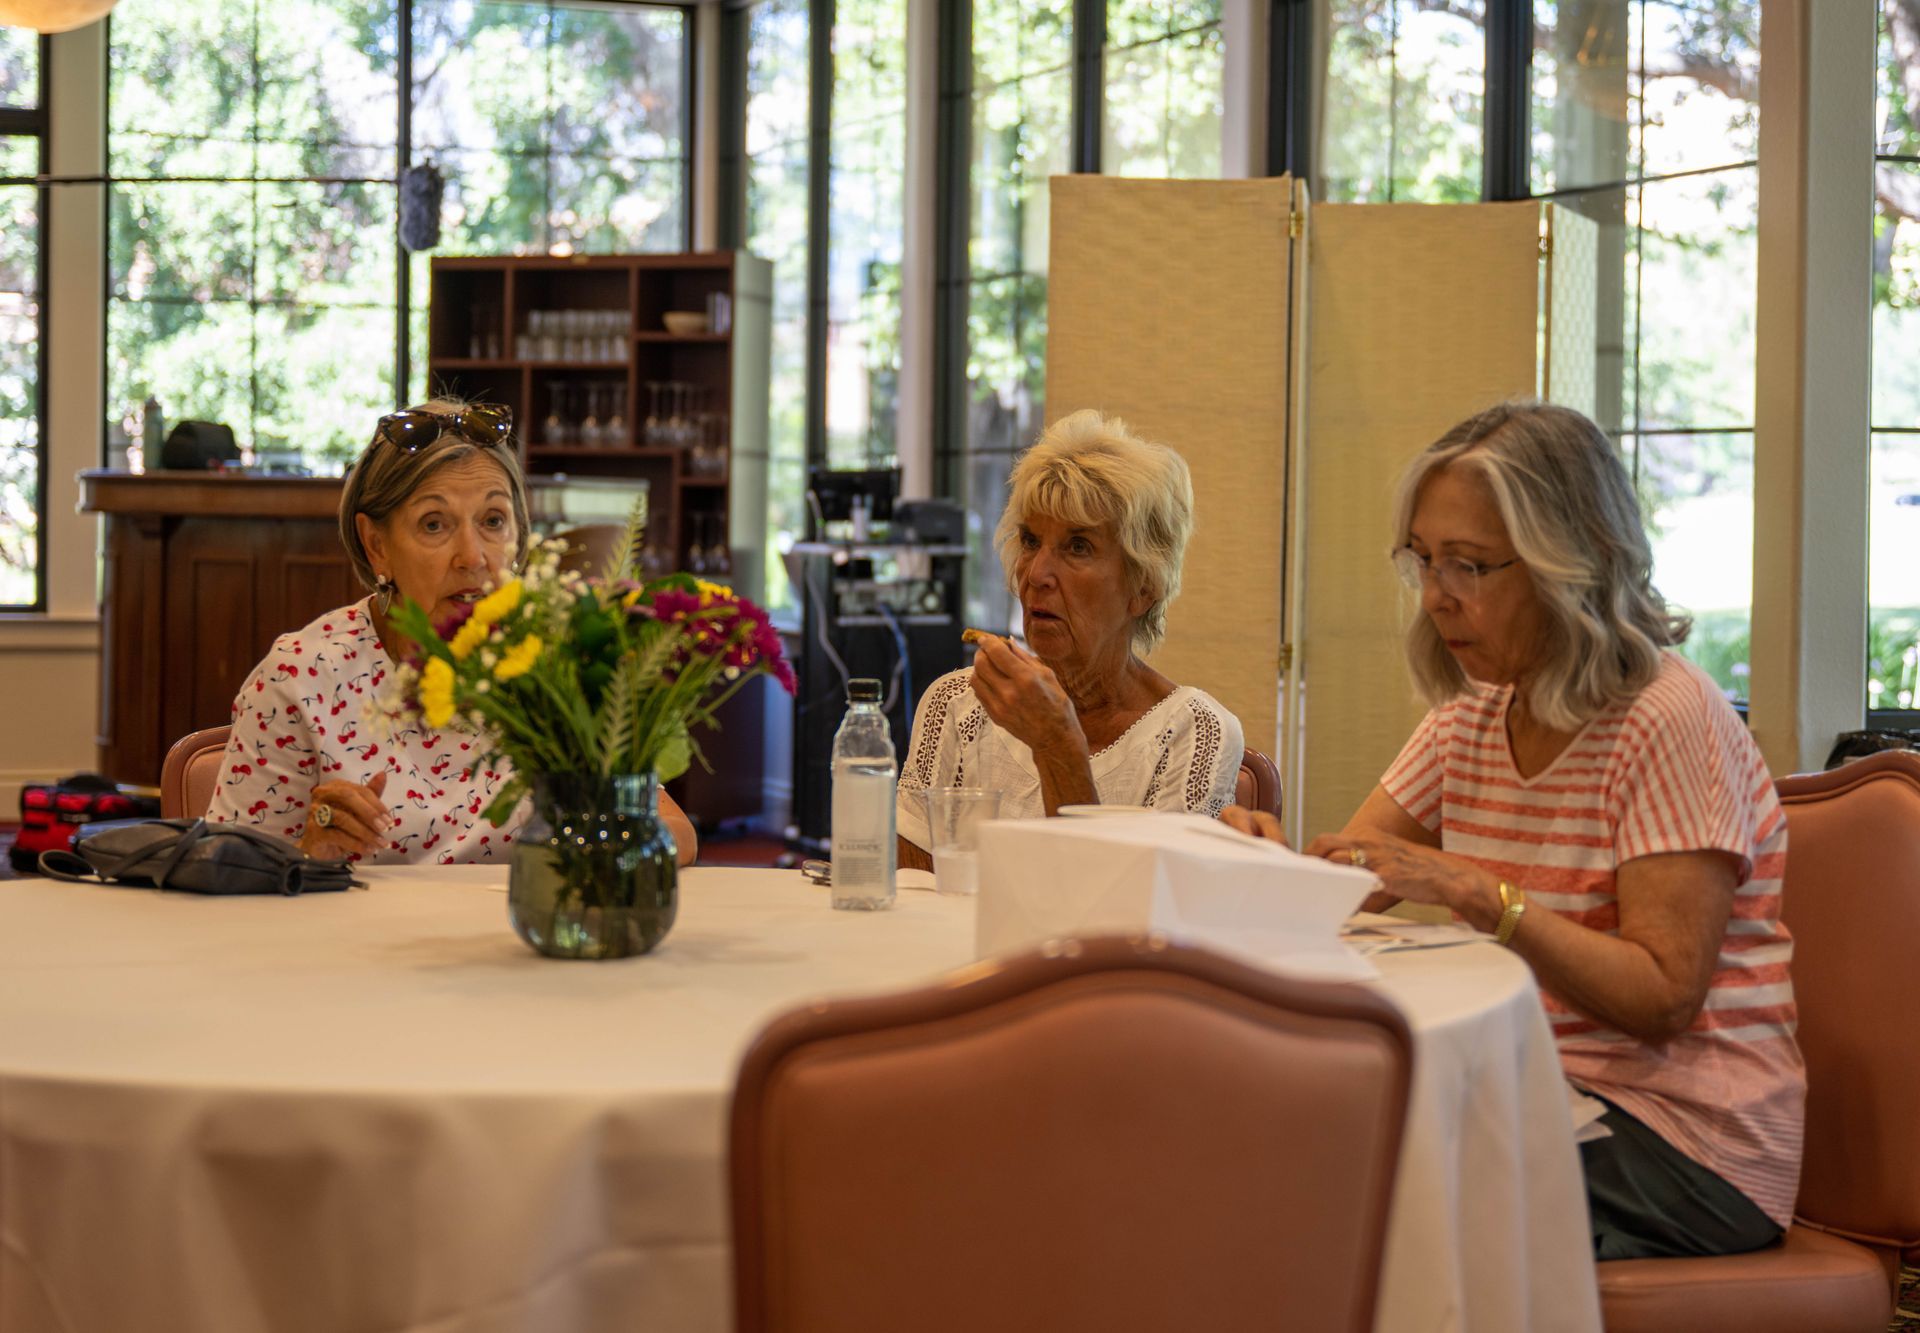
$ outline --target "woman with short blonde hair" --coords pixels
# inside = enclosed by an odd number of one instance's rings
[[[1167,608],[1180,589],[1182,563],[1193,524],[1193,494],[1187,465],[1172,448],[1139,439],[1119,420],[1084,410],[1057,421],[1015,465],[997,539],[1010,587],[1021,601],[1026,649],[999,635],[983,636],[972,666],[935,680],[921,698],[899,785],[897,813],[902,864],[926,866],[931,837],[922,793],[934,786],[978,786],[1000,791],[1002,817],[1050,816],[1066,805],[1104,803],[1217,814],[1232,798],[1242,755],[1241,726],[1219,703],[1195,687],[1177,685],[1141,660],[1165,636]]]
[[[1086,409],[1058,420],[1017,462],[1009,478],[1009,498],[995,533],[1003,570],[1014,571],[1020,555],[1020,514],[1046,513],[1087,528],[1111,525],[1124,563],[1124,577],[1147,588],[1152,602],[1135,623],[1133,642],[1136,652],[1149,653],[1165,634],[1167,608],[1180,591],[1184,555],[1193,525],[1193,495],[1189,467],[1173,449],[1136,438],[1121,420]]]
[[[1607,436],[1579,413],[1542,403],[1497,405],[1451,429],[1408,466],[1397,493],[1393,558],[1421,607],[1407,639],[1410,664],[1432,709],[1341,835],[1316,838],[1308,851],[1373,870],[1385,888],[1373,907],[1401,898],[1444,906],[1522,956],[1536,975],[1569,1081],[1602,1103],[1607,1136],[1580,1145],[1598,1259],[1743,1253],[1774,1241],[1791,1219],[1798,1181],[1805,1086],[1789,969],[1793,942],[1779,919],[1788,829],[1765,764],[1745,725],[1707,674],[1673,650],[1688,630],[1651,585],[1651,552],[1625,467]],[[1256,812],[1226,811],[1228,823],[1272,837],[1279,831]]]

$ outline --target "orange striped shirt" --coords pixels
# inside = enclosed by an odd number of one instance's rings
[[[1687,1032],[1658,1046],[1627,1036],[1569,1007],[1543,985],[1542,994],[1569,1080],[1622,1106],[1687,1155],[1731,1182],[1783,1227],[1791,1218],[1799,1178],[1805,1084],[1789,970],[1792,940],[1779,919],[1788,827],[1763,761],[1748,731],[1709,677],[1676,653],[1667,652],[1657,677],[1637,697],[1592,719],[1545,771],[1523,779],[1513,764],[1505,726],[1512,688],[1482,686],[1430,712],[1381,781],[1388,794],[1419,823],[1440,835],[1442,847],[1527,890],[1530,910],[1549,909],[1607,935],[1618,933],[1617,870],[1640,856],[1709,850],[1731,853],[1740,861],[1740,879],[1704,1006]]]

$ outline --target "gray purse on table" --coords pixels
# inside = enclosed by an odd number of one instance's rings
[[[309,892],[344,890],[357,884],[347,860],[313,859],[287,840],[251,827],[193,819],[154,820],[110,828],[79,840],[73,851],[51,850],[41,853],[38,866],[43,874],[66,881],[152,887],[215,895],[256,894],[296,895]]]

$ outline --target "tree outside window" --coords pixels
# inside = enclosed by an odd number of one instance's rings
[[[111,18],[108,92],[109,220],[108,400],[112,425],[138,438],[148,398],[172,421],[187,417],[226,421],[255,460],[335,469],[364,447],[372,421],[401,399],[424,397],[426,255],[410,256],[402,284],[395,180],[401,161],[434,162],[447,177],[440,252],[492,254],[674,250],[683,247],[687,164],[684,10],[656,6],[439,0],[178,0],[163,6],[124,6]],[[412,383],[398,385],[398,313],[407,301]],[[411,82],[400,65],[401,24],[411,25]],[[412,142],[399,144],[399,101],[410,99]]]

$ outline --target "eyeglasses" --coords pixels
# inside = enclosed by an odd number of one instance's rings
[[[1446,595],[1458,600],[1474,600],[1479,596],[1480,582],[1483,577],[1520,563],[1519,556],[1497,564],[1481,564],[1459,557],[1442,557],[1437,559],[1421,555],[1408,544],[1395,549],[1392,557],[1399,577],[1408,588],[1416,593],[1423,592],[1426,578],[1431,576]]]
[[[495,405],[475,405],[447,414],[417,409],[386,415],[377,422],[375,437],[409,453],[425,448],[450,431],[467,441],[484,447],[503,448],[510,443],[512,435],[512,414],[507,407]]]

